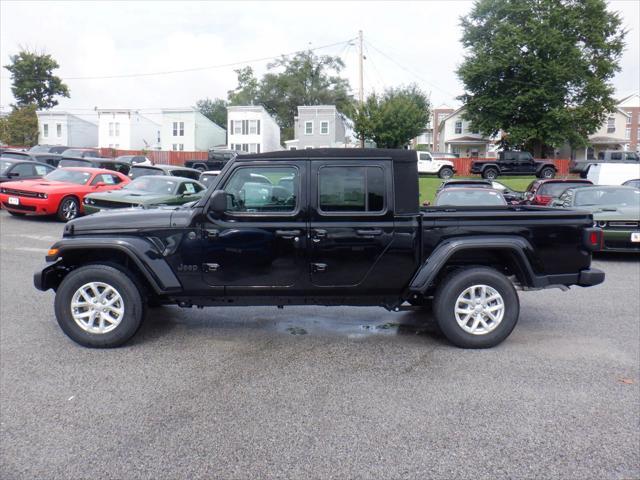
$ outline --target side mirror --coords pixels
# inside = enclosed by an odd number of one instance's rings
[[[17,172],[12,172],[8,173],[7,177],[11,178],[15,177],[19,177],[21,175]]]
[[[210,207],[210,211],[211,211],[217,214],[223,214],[227,209],[227,193],[223,190],[215,190],[212,194],[211,198]]]

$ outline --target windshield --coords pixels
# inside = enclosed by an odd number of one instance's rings
[[[506,203],[502,196],[497,192],[493,191],[486,191],[480,188],[481,189],[463,190],[445,190],[436,197],[435,205],[438,206],[448,205],[457,206],[497,206],[506,205]]]
[[[576,191],[574,205],[579,206],[625,206],[640,206],[640,190],[629,188],[622,188],[608,188],[600,189],[596,188],[580,189]]]
[[[49,153],[51,147],[46,145],[38,145],[31,147],[28,152],[37,153]]]
[[[89,167],[92,165],[90,161],[78,159],[69,159],[65,158],[60,161],[59,166],[62,167]]]
[[[154,175],[160,176],[166,173],[161,169],[150,167],[134,167],[130,169],[129,177],[133,179],[143,176]]]
[[[566,190],[570,188],[575,188],[592,186],[592,183],[580,182],[553,182],[551,183],[546,183],[541,186],[538,192],[541,195],[554,197],[558,197]]]
[[[45,176],[47,180],[63,182],[71,183],[81,185],[83,185],[87,183],[91,177],[90,173],[82,171],[59,169],[52,172]]]
[[[2,175],[10,168],[13,163],[13,162],[8,161],[0,160],[0,175]]]
[[[169,177],[164,176],[148,177],[139,177],[125,186],[122,190],[134,190],[147,192],[157,194],[172,194],[174,193],[179,182],[173,180]]]

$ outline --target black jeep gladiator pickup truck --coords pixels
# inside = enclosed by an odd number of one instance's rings
[[[500,175],[534,175],[538,178],[550,179],[555,177],[557,170],[553,162],[542,160],[534,160],[533,156],[528,152],[514,151],[505,151],[499,153],[498,159],[493,161],[489,160],[476,161],[471,164],[470,172],[473,174],[479,174],[484,178],[490,180],[494,180]]]
[[[602,236],[589,213],[528,206],[466,207],[462,208],[440,207],[419,208],[418,174],[415,152],[403,150],[352,149],[318,149],[242,155],[228,163],[204,198],[192,205],[144,210],[131,209],[90,215],[67,223],[62,240],[54,244],[47,254],[47,265],[33,277],[38,290],[55,289],[55,313],[60,327],[75,341],[88,347],[113,347],[125,343],[139,329],[147,305],[176,304],[181,306],[302,305],[344,305],[381,306],[394,311],[432,308],[434,317],[446,337],[456,346],[479,349],[497,345],[511,333],[519,317],[519,302],[515,286],[524,289],[595,285],[604,281],[604,272],[590,268],[592,250],[599,248]]]

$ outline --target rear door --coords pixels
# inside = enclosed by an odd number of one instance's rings
[[[385,254],[393,239],[394,229],[391,162],[380,159],[373,159],[365,161],[337,161],[333,159],[329,161],[311,160],[310,191],[310,282],[317,287],[339,287],[341,293],[347,293],[343,287],[363,293],[367,288],[367,279]],[[376,285],[382,289],[385,285]]]

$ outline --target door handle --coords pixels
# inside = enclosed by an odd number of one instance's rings
[[[323,263],[313,263],[312,262],[311,267],[313,273],[322,273],[326,272],[327,268],[327,264]]]
[[[356,232],[357,235],[367,237],[379,236],[382,235],[383,231],[379,229],[357,229]]]
[[[301,230],[295,229],[293,230],[276,230],[275,235],[279,237],[281,237],[285,239],[292,239],[301,235]]]
[[[323,229],[314,229],[313,232],[313,237],[318,238],[325,238],[327,235],[327,231]]]

